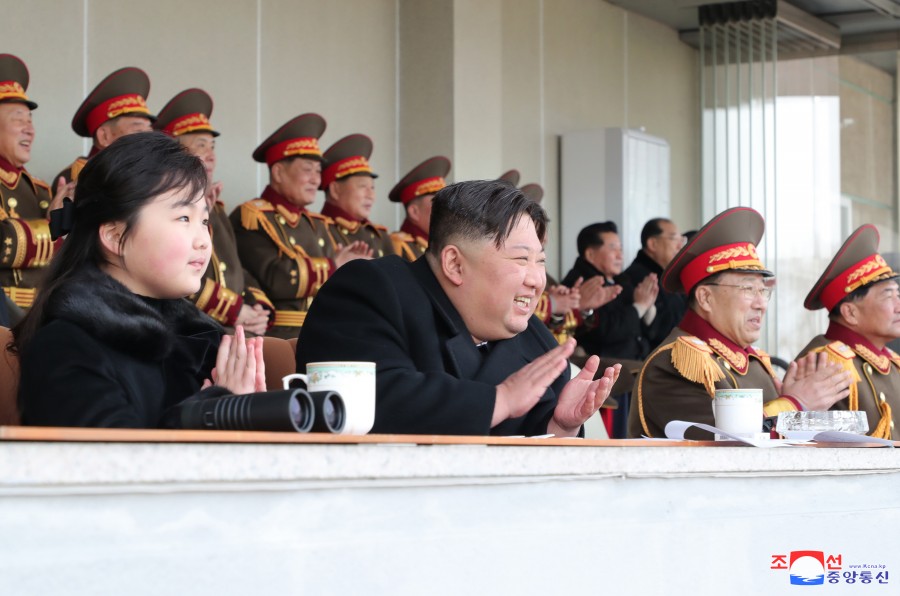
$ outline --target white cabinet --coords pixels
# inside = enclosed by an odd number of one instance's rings
[[[566,133],[561,138],[560,240],[561,276],[570,269],[577,255],[576,241],[579,230],[592,223],[611,220],[618,226],[623,245],[625,268],[634,259],[640,246],[640,232],[646,222],[654,217],[670,217],[670,148],[668,142],[640,131],[618,128],[608,128],[590,131]]]

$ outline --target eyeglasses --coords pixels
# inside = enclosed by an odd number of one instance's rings
[[[751,301],[758,296],[767,302],[770,300],[774,291],[774,288],[743,285],[716,283],[703,284],[703,285],[712,286],[731,287],[738,288],[745,299]]]

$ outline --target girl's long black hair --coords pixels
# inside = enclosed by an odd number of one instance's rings
[[[176,189],[185,189],[189,195],[202,197],[206,190],[207,176],[201,161],[190,153],[176,140],[160,132],[142,132],[121,137],[89,160],[78,176],[74,199],[74,223],[60,250],[52,259],[45,276],[38,287],[35,301],[23,320],[13,330],[14,339],[8,348],[21,354],[39,329],[45,324],[46,309],[56,290],[88,265],[100,267],[106,262],[99,235],[100,227],[105,223],[120,222],[126,224],[119,244],[124,244],[138,219],[141,208],[157,196]]]

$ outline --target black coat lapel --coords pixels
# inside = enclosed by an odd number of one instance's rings
[[[439,284],[427,261],[426,257],[422,257],[410,265],[412,271],[431,301],[436,315],[436,325],[444,325],[446,331],[443,352],[446,370],[460,378],[473,378],[481,366],[482,359],[465,324],[460,315]]]

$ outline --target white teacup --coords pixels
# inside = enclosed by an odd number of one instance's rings
[[[336,361],[307,363],[307,374],[296,373],[283,377],[283,387],[289,390],[291,382],[296,379],[302,380],[310,391],[337,391],[341,396],[346,406],[346,422],[341,434],[363,435],[369,432],[374,424],[375,410],[375,362]]]
[[[746,389],[716,389],[713,404],[713,410],[716,427],[726,432],[737,435],[754,436],[761,432],[763,415],[763,409],[762,388],[748,388]]]

